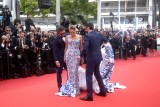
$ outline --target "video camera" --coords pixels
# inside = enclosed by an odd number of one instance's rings
[[[6,39],[5,44],[11,43],[11,40],[7,40]]]
[[[10,11],[8,6],[6,4],[6,6],[2,8],[2,13],[7,13],[7,15]]]

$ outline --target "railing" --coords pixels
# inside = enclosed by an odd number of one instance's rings
[[[118,7],[116,8],[102,8],[101,11],[103,13],[118,12]],[[135,12],[135,7],[128,7],[127,9],[123,8],[120,9],[120,12]],[[148,12],[148,8],[146,7],[137,7],[136,10],[138,12]]]

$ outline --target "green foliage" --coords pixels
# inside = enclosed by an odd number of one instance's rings
[[[85,23],[88,18],[88,15],[94,16],[96,19],[97,9],[97,2],[87,2],[90,0],[60,0],[61,14],[62,18],[63,16],[67,16],[70,21],[76,23]],[[20,0],[20,6],[21,12],[22,10],[25,14],[29,13],[33,15],[33,16],[36,15],[41,15],[45,16],[49,13],[54,13],[55,15],[56,4],[56,0],[52,0],[52,4],[53,4],[51,8],[49,9],[39,9],[38,6],[38,0]]]
[[[96,19],[97,9],[97,2],[88,2],[88,0],[61,0],[61,15],[64,16],[68,16],[68,18],[69,18],[71,22],[75,22],[72,24],[77,23],[85,23],[87,21],[88,17],[88,15],[94,16]]]
[[[49,13],[55,13],[56,0],[52,0],[52,7],[49,9],[39,9],[38,6],[38,0],[20,0],[20,6],[21,12],[22,10],[25,14],[29,13],[33,15],[33,16],[36,15],[40,15],[44,16],[48,14]]]

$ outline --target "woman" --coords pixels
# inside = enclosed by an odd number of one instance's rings
[[[74,97],[80,94],[79,83],[78,73],[78,69],[80,62],[80,51],[82,47],[82,38],[81,36],[76,34],[76,27],[72,25],[69,28],[70,35],[66,36],[65,41],[66,45],[65,50],[65,54],[64,59],[66,62],[68,74],[67,73],[68,78],[65,84],[60,88],[60,92],[58,93],[55,94],[57,95],[62,96],[66,95],[69,96]]]
[[[108,41],[107,43],[103,44],[101,48],[102,57],[103,59],[100,64],[100,73],[103,79],[103,82],[105,86],[106,92],[113,92],[114,90],[114,88],[127,88],[124,86],[122,86],[117,83],[109,83],[110,78],[114,68],[114,54],[112,48],[112,47]],[[79,81],[80,79],[79,85],[80,89],[85,90],[87,89],[86,84],[85,73],[85,69],[84,69],[80,67],[79,68],[78,70],[79,74]],[[97,82],[94,76],[93,78],[93,88],[96,93],[97,93],[101,92],[99,91],[99,87]]]

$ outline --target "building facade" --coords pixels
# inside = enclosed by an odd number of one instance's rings
[[[126,26],[135,27],[146,27],[147,23],[148,24],[152,26],[152,11],[153,5],[152,5],[153,0],[101,0],[101,12],[102,26],[103,28],[107,26],[109,27],[112,20],[113,25],[117,27],[121,26],[122,27]],[[157,15],[159,10],[157,5]]]

